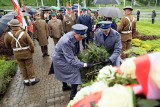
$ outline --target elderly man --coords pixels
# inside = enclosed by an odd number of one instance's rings
[[[51,16],[52,16],[52,19],[48,22],[49,34],[52,39],[53,37],[54,44],[56,45],[61,37],[62,37],[64,33],[63,29],[63,25],[61,20],[56,18],[56,14],[53,13]]]
[[[130,6],[126,6],[123,10],[125,11],[125,15],[126,16],[122,17],[119,27],[118,25],[118,31],[121,35],[122,44],[122,48],[123,52],[130,49],[131,47],[131,42],[132,38],[134,35],[136,31],[136,20],[132,15],[133,8]],[[121,58],[124,59],[128,57],[129,55],[130,54],[126,54],[122,53]]]
[[[48,26],[46,22],[44,21],[46,20],[41,19],[40,13],[39,12],[35,14],[35,19],[36,19],[34,23],[33,24],[33,30],[35,37],[39,43],[40,47],[41,45],[41,50],[43,54],[43,57],[48,56],[49,56],[48,53],[48,45],[47,47],[48,43],[48,35],[49,37],[48,30]]]
[[[105,59],[104,63],[103,61],[104,65],[120,66],[120,56],[122,48],[121,39],[120,34],[115,30],[111,28],[111,23],[113,22],[107,21],[102,21],[100,22],[100,26],[101,30],[100,28],[99,30],[95,32],[95,36],[94,41],[97,45],[98,46],[104,46],[109,53],[109,55],[110,55],[108,59]]]
[[[78,84],[81,84],[80,68],[87,67],[91,67],[92,65],[93,64],[88,64],[80,61],[76,58],[75,53],[75,45],[76,41],[79,41],[85,38],[85,34],[87,29],[87,27],[81,24],[77,24],[72,26],[73,30],[74,31],[69,32],[62,37],[57,44],[55,48],[55,51],[53,55],[53,63],[55,75],[55,77],[59,80],[63,82],[63,84],[62,91],[69,90],[70,88],[66,83],[71,84],[71,91],[70,98],[72,100],[76,94],[77,92],[77,88]]]
[[[16,59],[21,71],[23,76],[24,85],[29,86],[30,84],[33,85],[39,82],[41,80],[37,78],[35,78],[35,74],[33,66],[33,60],[32,56],[33,58],[34,49],[34,45],[32,40],[28,34],[28,33],[25,32],[21,30],[20,23],[17,19],[13,19],[7,24],[11,27],[11,31],[7,33],[6,33],[4,41],[5,41],[5,44],[7,48],[12,48],[13,50],[15,59]]]

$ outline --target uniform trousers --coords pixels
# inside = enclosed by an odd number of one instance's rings
[[[53,38],[54,44],[55,46],[57,44],[60,38]]]
[[[122,47],[123,53],[121,55],[122,60],[123,59],[128,58],[129,54],[124,54],[124,51],[126,51],[130,49],[131,47],[131,40],[126,40],[128,41],[122,41]]]
[[[48,46],[46,44],[45,46],[41,46],[41,50],[43,54],[44,55],[48,54]]]
[[[35,78],[35,74],[33,64],[33,59],[31,58],[29,59],[17,59],[17,62],[20,68],[21,73],[22,71],[23,79],[26,80],[27,80]]]

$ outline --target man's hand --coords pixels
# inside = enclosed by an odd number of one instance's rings
[[[112,63],[110,59],[107,59],[101,63],[105,66],[108,65],[112,65]]]
[[[93,65],[94,64],[84,63],[84,67],[92,67]]]

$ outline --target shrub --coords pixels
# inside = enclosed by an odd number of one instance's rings
[[[17,63],[14,61],[10,61],[0,60],[0,94],[4,94],[7,90],[7,88],[9,84],[9,82],[10,82],[12,78],[15,74],[17,70]]]

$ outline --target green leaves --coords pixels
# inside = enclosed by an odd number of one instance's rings
[[[89,44],[88,46],[88,50],[84,50],[78,57],[81,61],[88,63],[99,63],[103,61],[109,57],[109,53],[107,51],[104,47],[98,47],[94,44]],[[85,68],[81,69],[81,72],[82,82],[85,84],[91,81],[92,80],[94,80],[97,75],[99,71],[103,66],[104,65],[99,64],[97,65],[96,65],[91,68]]]

